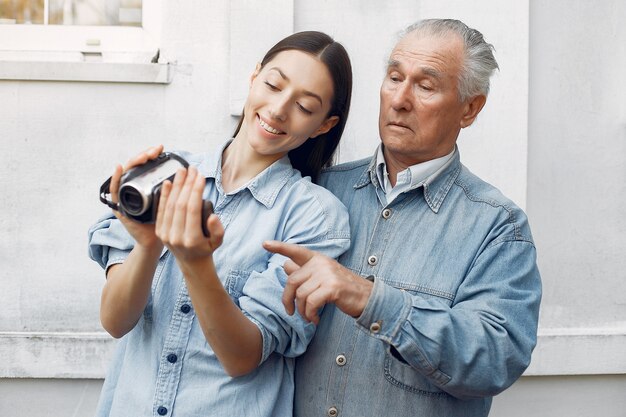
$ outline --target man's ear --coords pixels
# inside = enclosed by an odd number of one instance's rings
[[[312,138],[314,138],[322,134],[326,133],[330,130],[338,123],[340,119],[339,116],[332,116],[328,118],[327,118],[311,137]]]
[[[255,69],[252,74],[251,74],[249,83],[249,87],[251,87],[254,80],[257,77],[261,70],[261,63],[257,63]]]
[[[471,98],[465,103],[465,107],[463,115],[460,122],[461,128],[469,127],[475,120],[479,113],[485,105],[486,101],[486,95],[478,95]]]

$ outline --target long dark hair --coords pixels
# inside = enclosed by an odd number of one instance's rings
[[[297,148],[290,151],[289,156],[292,166],[300,171],[303,176],[310,176],[315,183],[322,168],[331,165],[346,123],[350,105],[352,86],[352,70],[349,57],[344,47],[329,36],[321,32],[315,31],[304,31],[290,35],[279,42],[268,51],[261,62],[261,69],[280,52],[291,50],[296,50],[315,55],[327,68],[333,81],[333,101],[327,117],[338,116],[339,120],[337,124],[327,132],[307,141]],[[243,114],[233,136],[236,136],[240,129],[244,119]]]

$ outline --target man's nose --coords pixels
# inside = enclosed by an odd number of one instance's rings
[[[397,111],[411,111],[413,107],[412,101],[413,99],[411,84],[405,81],[406,82],[399,83],[393,91],[391,99],[391,106]]]

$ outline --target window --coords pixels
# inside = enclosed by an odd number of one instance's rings
[[[0,24],[32,24],[55,25],[84,25],[107,26],[141,26],[142,0],[0,0]]]
[[[171,69],[159,54],[162,0],[153,0],[146,2],[139,0],[0,0],[0,79],[19,80],[43,80],[166,83],[171,81]],[[107,65],[93,65],[100,63]]]

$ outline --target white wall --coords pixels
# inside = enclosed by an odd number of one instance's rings
[[[563,415],[588,391],[599,393],[606,387],[623,387],[626,370],[626,301],[623,288],[626,221],[623,217],[626,182],[626,112],[623,70],[626,66],[625,5],[619,0],[592,3],[581,0],[544,2],[486,0],[481,2],[392,0],[382,3],[374,0],[264,1],[265,12],[254,10],[255,1],[163,1],[160,59],[175,64],[172,84],[56,82],[0,80],[0,243],[0,379],[0,410],[10,410],[16,416],[48,415],[33,404],[42,389],[61,415],[85,415],[95,401],[113,343],[99,328],[98,309],[103,273],[86,255],[86,229],[105,208],[97,200],[98,187],[116,164],[151,144],[164,143],[166,148],[197,150],[214,147],[231,134],[236,118],[232,116],[252,68],[250,55],[258,50],[257,60],[283,30],[324,30],[345,45],[352,58],[355,82],[352,109],[341,149],[341,161],[370,155],[377,143],[378,90],[394,32],[421,17],[457,17],[480,30],[494,46],[501,70],[494,78],[488,104],[475,125],[463,132],[460,141],[463,162],[528,210],[537,243],[545,290],[541,320],[542,334],[529,375],[495,400],[493,415]],[[555,397],[542,396],[543,412],[531,403],[547,385],[554,388]],[[610,388],[608,404],[615,403],[603,416],[624,408]],[[572,374],[619,374],[615,376],[561,377]]]
[[[626,25],[626,1],[591,2],[559,0],[533,3],[531,25],[531,86],[529,144],[529,213],[533,218],[545,288],[542,321],[545,327],[613,327],[626,328],[626,292],[623,285],[626,274],[626,103]]]

